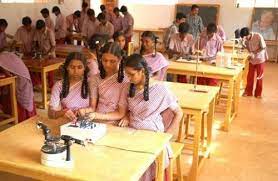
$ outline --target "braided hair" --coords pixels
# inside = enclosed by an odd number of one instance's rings
[[[70,52],[66,58],[65,62],[62,67],[62,74],[63,78],[62,83],[62,90],[60,94],[60,99],[66,98],[69,93],[70,85],[68,70],[67,69],[69,65],[72,60],[80,60],[84,66],[85,67],[84,72],[82,83],[81,92],[81,96],[84,100],[85,99],[88,97],[89,93],[88,78],[87,80],[88,76],[89,69],[87,65],[87,61],[83,53],[77,52]]]
[[[136,70],[140,70],[144,69],[145,78],[144,91],[144,100],[147,101],[149,100],[149,86],[150,70],[146,61],[143,57],[142,55],[138,54],[133,54],[126,58],[125,63],[125,67],[130,67]],[[135,84],[131,83],[130,86],[129,93],[129,97],[134,97],[135,95],[136,88]]]
[[[144,31],[141,36],[141,38],[147,37],[151,39],[154,43],[154,48],[155,52],[151,55],[154,57],[155,57],[157,53],[157,49],[158,37],[151,31]],[[145,49],[142,43],[140,51],[141,56],[143,53],[144,53]]]
[[[118,81],[119,83],[123,82],[124,76],[124,59],[123,61],[124,52],[123,52],[118,44],[119,43],[113,42],[114,43],[109,42],[111,43],[106,43],[100,50],[98,58],[99,65],[100,76],[103,80],[106,76],[106,73],[102,63],[100,59],[99,58],[102,57],[103,54],[108,53],[113,55],[119,58],[120,60],[119,68],[118,73]]]

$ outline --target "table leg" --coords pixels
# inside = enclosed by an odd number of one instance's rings
[[[236,116],[238,112],[238,107],[240,95],[240,87],[242,75],[242,73],[240,73],[236,80],[235,85],[236,83],[235,88],[234,103],[234,110]]]
[[[42,80],[42,99],[43,109],[46,109],[47,107],[47,85],[46,74],[45,70],[42,70],[41,74]]]
[[[165,166],[164,160],[165,158],[166,151],[167,150],[163,149],[160,154],[157,158],[157,160],[156,164],[157,170],[156,168],[157,172],[156,174],[157,176],[155,180],[158,181],[164,181],[164,174],[165,168],[164,170]]]
[[[227,106],[225,115],[224,126],[224,131],[228,131],[229,129],[231,116],[233,96],[234,92],[234,80],[232,79],[230,80],[229,81],[229,88],[228,95]]]
[[[192,165],[189,176],[189,180],[192,181],[196,181],[197,179],[199,163],[199,146],[200,140],[201,128],[201,124],[202,114],[200,111],[198,114],[194,115],[195,121],[195,126],[194,124],[195,131],[194,135],[193,150],[193,158]]]
[[[17,105],[16,94],[15,81],[11,84],[10,85],[10,91],[11,95],[10,93],[11,98],[11,102],[12,106],[11,105],[12,111],[12,118],[13,116],[15,120],[15,124],[19,123],[18,122],[18,116]]]
[[[215,97],[211,102],[209,106],[209,109],[207,121],[207,149],[205,150],[209,151],[211,145],[213,125],[214,118],[215,104],[216,100],[215,102]]]

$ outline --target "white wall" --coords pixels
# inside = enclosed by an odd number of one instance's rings
[[[55,18],[51,12],[53,6],[57,6],[57,4],[61,9],[61,10],[64,15],[68,15],[76,10],[81,9],[81,0],[65,0],[63,5],[58,5],[57,1],[59,0],[52,0],[48,3],[24,3],[26,4],[20,3],[0,3],[0,18],[5,18],[8,22],[8,27],[6,32],[12,34],[14,34],[16,30],[21,24],[22,17],[26,16],[30,16],[32,18],[33,24],[34,26],[37,19],[42,19],[40,12],[41,9],[47,7],[50,11],[50,13],[54,21]]]

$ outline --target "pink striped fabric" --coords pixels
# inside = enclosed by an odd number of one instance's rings
[[[120,105],[126,106],[127,104],[127,100],[128,82],[127,78],[124,79],[122,83],[118,83],[117,78],[118,78],[118,74],[114,74],[114,75],[106,79],[101,79],[100,75],[98,73],[97,75],[92,77],[90,80],[90,94],[92,99],[97,99],[98,101],[96,112],[103,113],[114,112],[118,107]]]
[[[33,87],[29,72],[29,71],[21,59],[16,56],[15,54],[6,52],[2,52],[1,54],[0,52],[0,66],[4,69],[16,75],[17,76],[16,81],[16,90],[17,100],[18,102],[22,107],[30,112],[33,111],[33,97],[34,99]]]
[[[91,59],[87,59],[88,65],[86,66],[88,66],[90,71],[89,72],[88,78],[89,76],[89,78],[99,73],[99,70],[97,60],[96,60],[92,58]]]
[[[77,109],[85,108],[89,107],[89,96],[85,99],[84,100],[81,96],[81,91],[82,81],[80,81],[74,85],[70,87],[69,93],[66,98],[60,99],[60,94],[62,90],[62,81],[57,81],[59,82],[56,82],[52,89],[50,102],[49,105],[52,110],[58,111],[64,109],[70,109],[74,111],[79,110]]]
[[[156,79],[159,80],[164,80],[164,78],[166,74],[167,68],[169,64],[168,60],[166,60],[164,56],[161,53],[157,52],[155,58],[152,54],[148,54],[144,55],[143,56],[148,64],[148,65],[151,69],[152,70],[152,74],[157,74]]]

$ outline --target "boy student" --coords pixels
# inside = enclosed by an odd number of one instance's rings
[[[180,24],[186,21],[186,16],[182,13],[177,13],[176,15],[176,19],[171,26],[167,29],[165,34],[164,38],[163,42],[164,41],[165,48],[168,49],[169,47],[170,40],[171,36],[172,36],[177,33],[178,33],[178,29]]]
[[[123,27],[123,18],[120,14],[120,9],[117,7],[116,6],[113,10],[114,16],[112,16],[112,21],[111,21],[114,27],[114,32],[122,31]]]
[[[97,25],[96,33],[102,35],[108,35],[111,40],[114,33],[114,28],[113,24],[108,21],[107,22],[106,15],[104,13],[100,13],[97,18],[99,22],[100,22],[98,26]]]
[[[32,56],[32,49],[33,39],[35,31],[35,30],[32,26],[32,21],[30,17],[27,16],[22,19],[22,26],[18,28],[14,37],[13,42],[11,47],[13,48],[15,46],[16,42],[21,42],[22,44],[22,49],[24,56]]]
[[[82,4],[82,8],[80,16],[79,29],[82,30],[82,27],[84,22],[87,18],[87,11],[89,8],[88,7],[88,3],[87,2],[83,2]]]
[[[101,13],[105,14],[106,20],[110,22],[111,22],[112,18],[111,14],[107,11],[106,6],[102,4],[100,7]]]
[[[61,12],[59,7],[55,6],[54,6],[52,10],[52,14],[53,12],[56,16],[55,27],[55,37],[58,44],[64,44],[67,32],[67,27],[66,20],[64,16]]]
[[[122,6],[120,9],[120,10],[124,16],[123,19],[123,30],[125,34],[127,42],[127,44],[130,42],[133,34],[134,20],[132,16],[128,11],[127,7],[126,6]]]
[[[189,31],[193,36],[195,40],[196,40],[200,33],[203,31],[204,27],[202,19],[198,14],[199,12],[199,6],[194,4],[195,5],[192,5],[190,13],[187,16],[187,22],[188,22],[190,26],[190,30]]]
[[[247,84],[244,95],[247,96],[253,96],[253,90],[255,74],[256,72],[256,80],[255,97],[257,98],[261,98],[262,96],[263,83],[264,69],[265,61],[268,60],[268,55],[266,49],[266,44],[261,34],[253,32],[250,32],[249,28],[245,27],[241,29],[240,33],[241,39],[242,37],[245,41],[245,45],[247,49],[250,54],[249,59],[249,69],[247,79]]]
[[[0,52],[4,51],[5,49],[6,47],[7,49],[8,44],[7,46],[7,42],[6,38],[8,38],[12,39],[13,37],[13,36],[6,33],[5,31],[8,26],[8,22],[4,19],[0,19]]]
[[[73,13],[67,16],[66,17],[67,31],[66,42],[67,44],[71,44],[73,43],[71,39],[71,37],[74,31],[76,32],[80,32],[81,30],[79,29],[80,25],[79,26],[81,14],[82,13],[78,10]]]
[[[216,57],[217,53],[223,50],[223,42],[219,35],[217,33],[217,28],[216,24],[212,23],[209,23],[206,29],[208,29],[207,30],[203,32],[200,36],[199,48],[202,52],[203,56],[203,59],[209,61],[214,60]],[[199,77],[198,79],[198,83],[203,85],[207,85],[216,86],[217,84],[217,80],[215,79]]]
[[[44,18],[45,19],[45,23],[46,27],[52,30],[53,31],[55,31],[55,26],[53,21],[50,16],[49,10],[47,8],[43,8],[40,12]]]
[[[84,42],[84,44],[87,46],[90,39],[96,32],[97,26],[99,25],[99,21],[96,19],[94,10],[92,9],[88,9],[87,14],[88,18],[85,21],[82,27],[82,34],[81,32]]]

